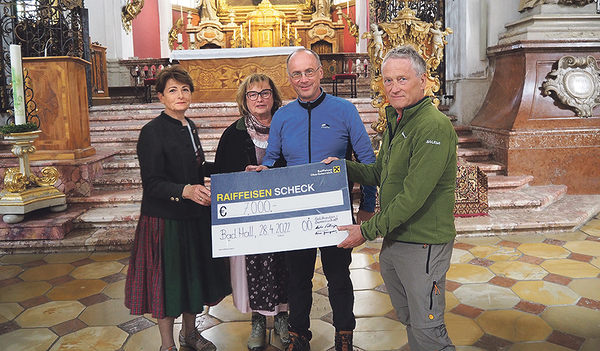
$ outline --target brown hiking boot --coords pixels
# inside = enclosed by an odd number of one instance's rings
[[[287,345],[285,349],[285,351],[310,351],[310,345],[309,341],[306,337],[298,335],[298,334],[294,332],[290,332],[290,341]]]
[[[351,331],[341,331],[335,333],[335,351],[352,351],[353,349],[353,332]]]

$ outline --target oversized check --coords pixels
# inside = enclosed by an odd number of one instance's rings
[[[345,161],[339,160],[329,164],[317,163],[264,170],[260,172],[243,172],[212,175],[211,180],[211,191],[212,241],[213,257],[219,257],[274,252],[337,245],[347,237],[347,232],[337,231],[337,226],[353,224]]]

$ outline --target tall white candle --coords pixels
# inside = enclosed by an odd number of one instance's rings
[[[177,39],[179,43],[182,43],[183,42],[183,38],[182,33],[178,33],[177,35]]]
[[[350,15],[349,8],[349,6],[350,0],[348,0],[347,5],[347,14]]]
[[[23,72],[21,52],[21,45],[10,45],[11,69],[14,108],[15,124],[26,124],[25,106],[23,76]]]
[[[190,43],[194,43],[195,41],[195,33],[190,33]]]

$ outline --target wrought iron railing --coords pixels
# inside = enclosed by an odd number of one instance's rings
[[[446,28],[445,23],[445,0],[409,0],[408,5],[411,9],[416,11],[416,16],[424,22],[433,23],[438,20],[442,22],[442,28]],[[375,23],[388,22],[392,21],[405,6],[406,0],[370,0],[370,5],[369,14],[371,23]],[[439,76],[440,82],[440,89],[438,93],[442,98],[446,93],[446,76],[445,71],[446,65],[444,59],[434,72]],[[444,51],[444,58],[446,56]]]
[[[2,42],[0,46],[0,53],[2,58],[0,62],[0,113],[4,113],[12,109],[12,98],[9,48],[11,44],[21,45],[22,57],[68,56],[81,58],[90,61],[89,27],[87,13],[82,0],[0,0],[0,30],[2,34]],[[87,75],[88,83],[88,94],[91,87],[91,72]]]

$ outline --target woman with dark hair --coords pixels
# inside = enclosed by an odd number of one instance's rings
[[[288,343],[289,335],[287,328],[287,273],[285,263],[285,257],[283,253],[262,254],[230,257],[230,271],[234,305],[243,313],[252,312],[252,330],[247,343],[248,350],[262,350],[266,343],[266,316],[274,316],[274,329],[284,344]],[[281,94],[271,78],[264,74],[254,73],[247,77],[238,88],[237,97],[238,108],[242,117],[227,128],[220,139],[215,159],[215,173],[243,172],[247,165],[260,165],[268,143],[269,128],[273,114],[282,104]],[[275,166],[285,166],[285,161],[280,157]]]
[[[177,351],[173,334],[174,319],[183,314],[182,330],[179,336],[180,345],[200,351],[216,351],[215,345],[201,336],[195,325],[196,314],[202,312],[205,305],[215,305],[232,292],[224,259],[213,259],[211,249],[210,191],[204,186],[204,177],[209,175],[203,173],[204,155],[194,122],[184,116],[191,103],[191,96],[194,89],[193,82],[187,71],[179,66],[173,66],[159,71],[155,87],[159,100],[165,105],[164,111],[142,128],[137,145],[137,153],[140,165],[143,190],[140,217],[136,231],[125,288],[125,304],[135,316],[150,313],[157,319],[162,344],[160,350]]]

